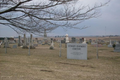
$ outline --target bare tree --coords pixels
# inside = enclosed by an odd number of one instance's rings
[[[68,28],[77,28],[73,26],[76,25],[82,22],[83,21],[93,18],[97,17],[99,13],[95,10],[107,4],[109,1],[103,4],[98,5],[94,5],[92,8],[88,6],[80,5],[79,7],[75,7],[75,4],[77,0],[37,0],[39,1],[31,0],[0,0],[0,24],[5,25],[10,27],[17,32],[24,32],[37,33],[44,33],[44,29],[48,30],[46,31],[51,31],[59,27]],[[86,27],[84,27],[79,27],[76,29],[82,29]]]

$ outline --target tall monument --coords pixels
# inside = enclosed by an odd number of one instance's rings
[[[43,41],[44,39],[44,44],[48,44],[47,33],[46,34],[46,29],[44,29],[44,37]]]
[[[18,46],[21,46],[22,45],[21,40],[21,36],[19,36],[18,40],[19,38],[18,42]]]
[[[35,47],[33,45],[33,37],[31,33],[30,38],[30,44],[29,42],[30,46],[30,49],[35,49]]]
[[[26,34],[24,34],[24,43],[22,48],[25,49],[29,48],[28,47],[26,41]]]
[[[112,47],[112,44],[110,39],[110,45],[109,43],[108,47]]]
[[[66,36],[66,43],[69,43],[69,38],[67,33]]]
[[[44,31],[44,38],[47,37],[46,30],[45,28]]]

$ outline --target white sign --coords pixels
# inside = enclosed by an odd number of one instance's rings
[[[76,59],[83,60],[87,60],[87,44],[83,44],[75,43],[67,43],[67,59]]]

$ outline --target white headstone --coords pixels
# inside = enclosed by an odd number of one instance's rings
[[[53,39],[51,44],[50,49],[54,49],[54,46]]]
[[[92,41],[91,45],[97,45],[97,43],[93,42]]]
[[[9,47],[9,42],[7,38],[5,38],[4,41],[4,47],[7,48]]]
[[[108,47],[112,47],[112,44],[110,39],[110,45],[109,43]]]
[[[83,60],[87,60],[87,44],[83,44],[73,43],[68,43],[67,46],[67,59],[76,59]]]
[[[66,36],[66,43],[69,43],[69,38],[67,33]]]
[[[53,48],[54,46],[53,39],[51,45]]]
[[[84,38],[84,40],[83,44],[86,44],[86,38]]]

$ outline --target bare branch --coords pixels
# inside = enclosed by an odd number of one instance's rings
[[[0,5],[1,10],[0,11],[0,24],[7,26],[8,26],[18,33],[24,31],[22,32],[36,33],[34,34],[40,33],[44,33],[44,29],[46,29],[48,33],[49,32],[59,27],[68,28],[80,29],[84,29],[88,27],[88,26],[79,27],[75,27],[75,25],[79,24],[84,21],[89,19],[98,17],[99,16],[99,12],[96,11],[96,9],[100,9],[99,8],[104,6],[110,2],[110,0],[107,2],[103,4],[93,6],[93,7],[86,6],[84,5],[80,5],[79,8],[76,8],[75,5],[76,4],[72,5],[74,1],[78,1],[76,0],[50,0],[46,3],[38,2],[40,3],[33,4],[34,0],[5,0],[5,5],[3,1]]]

